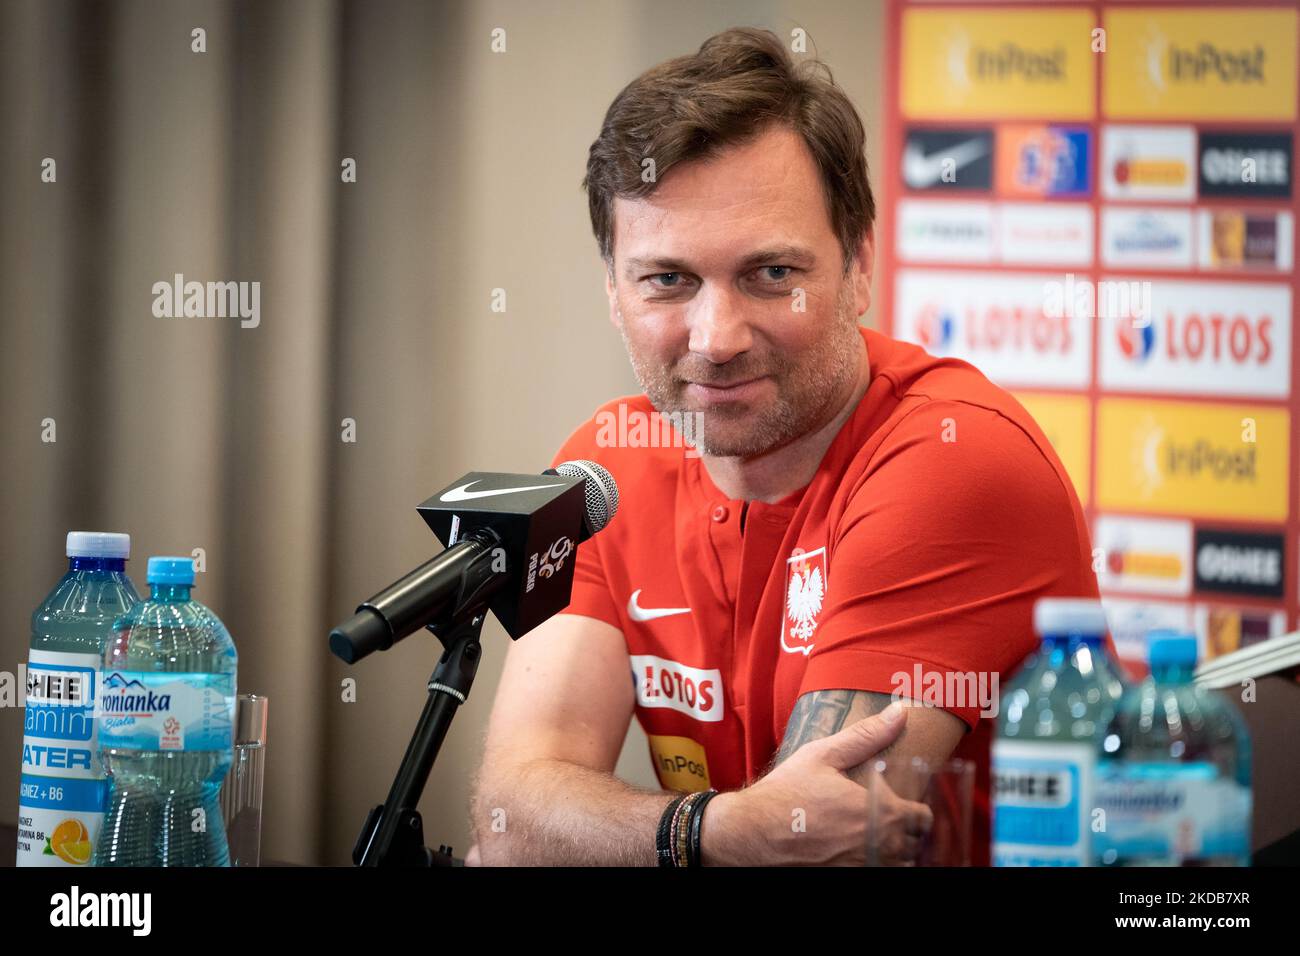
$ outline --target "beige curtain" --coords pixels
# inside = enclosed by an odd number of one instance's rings
[[[880,4],[855,2],[338,2],[58,2],[19,0],[0,6],[0,491],[4,543],[2,669],[14,674],[26,655],[30,612],[63,571],[63,537],[69,529],[127,530],[134,536],[130,572],[143,591],[145,557],[202,550],[207,564],[195,594],[228,624],[240,652],[239,688],[271,697],[262,855],[274,860],[345,865],[367,808],[383,800],[421,707],[440,646],[422,634],[351,669],[329,656],[325,634],[361,600],[431,555],[437,544],[413,510],[430,492],[469,470],[537,471],[599,402],[636,389],[619,338],[607,323],[600,268],[579,187],[588,147],[612,96],[638,72],[733,24],[765,25],[784,35],[802,26],[865,115],[875,157],[882,65]],[[456,719],[421,804],[427,840],[467,850],[467,794],[508,639],[492,621],[474,694]],[[260,282],[260,324],[247,329],[235,318],[155,318],[153,285],[179,273],[187,280]],[[22,709],[0,709],[0,822],[16,820]],[[630,781],[652,784],[643,738],[633,729],[618,771]],[[356,160],[356,183],[340,182],[344,159]],[[56,182],[41,182],[44,159],[55,160]],[[505,290],[506,312],[491,311],[495,289]],[[504,30],[506,52],[492,52],[494,29]],[[206,53],[191,50],[196,29],[205,30]],[[345,700],[343,680],[355,678],[355,701]],[[355,441],[344,441],[345,419],[355,422]]]

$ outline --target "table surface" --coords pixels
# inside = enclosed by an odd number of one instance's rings
[[[16,862],[17,824],[0,823],[0,867],[14,867]],[[263,860],[260,865],[266,867],[295,866],[299,864]]]
[[[1254,856],[1255,865],[1276,866],[1300,866],[1300,830],[1279,841],[1256,852]],[[16,858],[16,825],[0,823],[0,867],[14,867]],[[298,864],[263,861],[262,866],[294,866]]]

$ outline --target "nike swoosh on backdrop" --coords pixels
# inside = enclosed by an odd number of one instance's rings
[[[539,489],[557,487],[557,484],[548,484],[502,489],[479,491],[467,491],[469,487],[478,481],[475,480],[443,493],[439,500],[446,503],[452,503]]]
[[[906,147],[903,160],[904,178],[908,186],[915,189],[927,188],[939,182],[942,178],[944,161],[951,158],[954,162],[954,171],[988,155],[988,149],[986,141],[982,139],[972,139],[954,146],[941,149],[928,156],[916,144],[910,144]]]
[[[692,611],[689,607],[683,608],[644,608],[639,606],[637,602],[642,589],[636,589],[629,598],[627,609],[629,616],[633,621],[644,622],[664,617],[682,614],[688,614]]]

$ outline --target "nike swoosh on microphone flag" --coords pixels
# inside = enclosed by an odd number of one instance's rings
[[[478,491],[467,491],[469,487],[478,481],[474,480],[444,493],[438,499],[445,503],[452,503],[508,494],[553,487],[558,487],[554,484],[546,484],[502,489]]]
[[[629,598],[627,609],[629,615],[633,621],[643,622],[674,615],[691,613],[691,608],[643,608],[639,606],[637,601],[642,589],[636,589]]]

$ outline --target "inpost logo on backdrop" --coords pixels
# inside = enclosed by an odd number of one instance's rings
[[[1099,400],[1097,497],[1100,508],[1124,511],[1189,514],[1201,517],[1270,521],[1285,521],[1288,509],[1287,491],[1290,419],[1287,410],[1267,406],[1105,398]]]
[[[1017,392],[1014,396],[1032,416],[1057,454],[1070,477],[1080,501],[1084,506],[1088,505],[1090,457],[1089,437],[1091,433],[1091,407],[1086,395],[1060,395],[1039,393]]]
[[[1107,9],[1104,19],[1108,48],[1104,61],[1104,107],[1108,116],[1122,118],[1172,118],[1292,120],[1296,112],[1296,10],[1226,6],[1204,10]]]
[[[1089,46],[1094,14],[1084,9],[1017,11],[1010,19],[1004,11],[904,10],[902,25],[902,110],[907,117],[932,119],[970,117],[1045,118],[1060,120],[1092,118],[1095,110],[1095,57]]]

